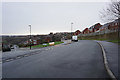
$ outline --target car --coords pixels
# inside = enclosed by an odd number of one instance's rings
[[[2,52],[11,51],[11,49],[9,45],[2,45]]]

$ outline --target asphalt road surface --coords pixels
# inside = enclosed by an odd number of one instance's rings
[[[3,72],[2,74],[3,78],[107,78],[109,77],[104,67],[102,53],[100,46],[94,41],[85,40],[81,40],[81,41],[70,43],[72,44],[54,46],[54,47],[48,49],[44,51],[40,51],[36,52],[39,54],[35,54],[27,57],[20,58],[22,59],[17,59],[12,61],[3,63],[2,68]]]

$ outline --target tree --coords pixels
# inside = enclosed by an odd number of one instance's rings
[[[115,1],[112,0],[111,2],[105,10],[104,8],[102,12],[100,12],[100,17],[102,20],[103,21],[108,21],[106,22],[111,21],[118,19],[120,19],[120,0],[113,0]]]

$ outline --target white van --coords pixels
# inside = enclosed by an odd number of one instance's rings
[[[76,36],[72,36],[72,41],[78,41],[78,37]]]

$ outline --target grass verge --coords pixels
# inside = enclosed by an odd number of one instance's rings
[[[119,39],[117,40],[112,40],[108,41],[111,42],[116,43],[120,45],[120,40]]]
[[[106,41],[119,44],[120,46],[120,39],[114,40],[101,39],[78,39],[81,40],[95,40]]]

